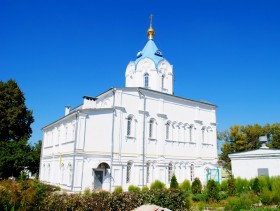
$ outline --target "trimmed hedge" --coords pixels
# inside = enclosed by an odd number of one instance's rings
[[[44,200],[42,210],[82,210],[111,210],[116,211],[121,210],[128,211],[136,208],[144,204],[153,204],[173,210],[185,210],[189,208],[190,204],[189,200],[186,196],[183,191],[177,190],[147,190],[149,191],[133,192],[115,192],[111,193],[107,192],[94,193],[90,196],[84,196],[80,194],[54,194],[49,196]]]

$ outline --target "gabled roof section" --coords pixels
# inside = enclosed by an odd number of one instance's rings
[[[155,64],[156,68],[157,68],[160,61],[164,59],[162,54],[160,50],[157,47],[154,41],[149,39],[142,51],[138,52],[136,61],[135,62],[135,69],[137,69],[137,65],[141,59],[148,58],[152,60]]]
[[[278,149],[267,149],[261,148],[259,149],[253,150],[241,152],[238,152],[230,154],[229,155],[230,158],[240,158],[257,157],[272,157],[276,156],[280,157],[280,150]]]

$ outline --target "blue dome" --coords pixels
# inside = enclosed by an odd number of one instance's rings
[[[136,69],[139,62],[141,60],[145,58],[148,58],[151,59],[155,64],[156,69],[158,67],[158,63],[162,60],[163,60],[163,56],[160,50],[158,49],[153,40],[149,40],[143,49],[143,50],[137,53],[137,58],[135,62],[135,69]]]

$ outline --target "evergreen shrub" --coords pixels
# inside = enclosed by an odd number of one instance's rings
[[[217,184],[214,180],[210,179],[211,180],[208,180],[206,188],[207,200],[208,202],[212,202],[215,201],[215,202],[219,200],[219,190]]]
[[[192,183],[191,189],[193,194],[201,193],[202,191],[202,186],[201,182],[199,178],[195,178],[193,182]]]
[[[173,174],[172,178],[171,179],[170,185],[170,189],[178,189],[179,185],[177,181],[177,179],[175,175]]]
[[[257,176],[254,180],[253,178],[252,185],[252,189],[256,194],[260,194],[261,187],[260,184],[259,179]]]
[[[230,196],[234,196],[236,192],[235,180],[233,176],[231,176],[228,180],[227,182],[228,186],[228,195]]]
[[[187,193],[191,192],[191,185],[189,180],[185,179],[180,185],[179,188],[185,192]]]
[[[142,189],[142,191],[148,191],[150,189],[146,186],[143,186]]]
[[[119,193],[123,192],[123,188],[120,186],[116,186],[118,187],[115,187],[114,191],[115,193]]]
[[[165,189],[165,184],[162,182],[158,180],[156,180],[151,184],[150,189],[152,190],[157,189],[161,189],[159,190]]]
[[[220,187],[220,190],[223,191],[227,192],[228,190],[228,180],[222,180]]]
[[[131,192],[140,192],[140,188],[137,186],[131,185],[128,187],[128,191]]]

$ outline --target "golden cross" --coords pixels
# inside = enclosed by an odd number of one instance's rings
[[[154,15],[152,13],[150,16],[150,26],[152,26],[152,19]]]

